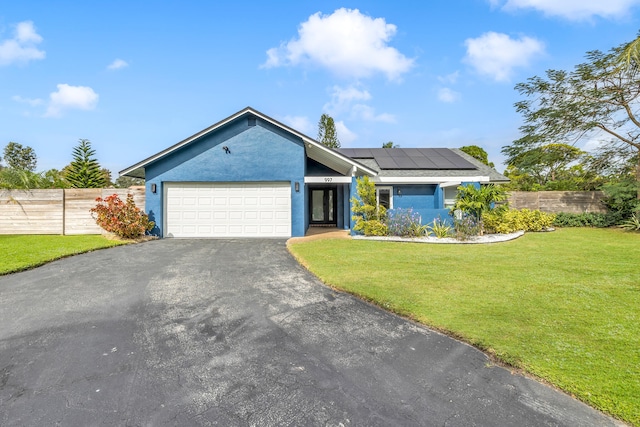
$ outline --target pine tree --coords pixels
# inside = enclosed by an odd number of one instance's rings
[[[332,117],[326,114],[322,114],[318,126],[318,141],[324,145],[331,148],[338,149],[341,145],[339,139],[338,141],[334,120]]]
[[[104,174],[100,165],[95,157],[95,150],[92,149],[90,141],[86,139],[80,139],[78,145],[73,150],[73,160],[66,169],[66,179],[70,184],[72,188],[101,188],[107,185]]]

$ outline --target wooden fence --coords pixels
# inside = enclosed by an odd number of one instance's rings
[[[144,186],[125,189],[58,189],[36,190],[0,190],[0,234],[61,234],[65,235],[84,234],[101,234],[103,230],[97,225],[89,210],[96,205],[95,198],[118,194],[123,201],[129,193],[133,195],[136,205],[144,210],[145,200],[145,191]]]
[[[0,234],[101,234],[102,230],[91,216],[90,209],[96,205],[95,198],[118,194],[123,200],[128,193],[132,193],[137,207],[144,208],[145,202],[145,188],[141,186],[127,189],[73,189],[25,190],[0,190]],[[607,212],[605,207],[601,202],[604,193],[598,192],[542,191],[544,192],[510,192],[509,202],[511,207],[519,209],[538,209],[545,212],[555,213],[562,212],[573,213],[596,212]]]
[[[522,192],[514,191],[510,192],[509,203],[512,208],[522,209],[525,208],[534,210],[538,209],[544,212],[553,213],[583,213],[587,212],[596,213],[604,213],[607,211],[605,205],[601,202],[604,196],[604,192],[594,191],[556,191]]]

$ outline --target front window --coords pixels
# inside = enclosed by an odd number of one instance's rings
[[[444,207],[446,208],[450,208],[454,206],[457,193],[457,186],[451,186],[449,187],[445,187],[444,190]]]
[[[393,208],[393,196],[392,198],[393,191],[393,187],[376,187],[376,197],[378,206],[384,206],[388,210]]]

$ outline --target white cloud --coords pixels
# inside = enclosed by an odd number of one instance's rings
[[[503,4],[502,8],[507,11],[511,11],[519,9],[534,9],[548,16],[558,16],[570,20],[586,20],[595,16],[599,16],[605,18],[618,18],[630,15],[632,7],[640,5],[640,0],[535,0],[507,0],[506,2],[495,0],[491,0],[491,4],[495,6]]]
[[[356,119],[368,121],[378,121],[392,123],[396,122],[395,116],[391,114],[385,113],[376,114],[375,109],[369,105],[363,103],[372,99],[371,94],[365,89],[361,89],[353,85],[347,87],[333,86],[331,101],[327,103],[323,106],[323,110],[333,116],[339,115],[348,112],[352,119]]]
[[[110,70],[116,70],[128,67],[129,65],[127,62],[121,59],[116,59],[110,64],[106,67]]]
[[[12,97],[12,101],[13,100],[17,102],[29,105],[32,107],[35,107],[43,104],[44,102],[43,100],[39,98],[33,99],[28,98],[24,98],[18,95]]]
[[[50,100],[48,108],[44,117],[57,117],[61,116],[64,110],[72,109],[91,110],[95,108],[97,104],[99,96],[92,88],[84,86],[73,86],[66,84],[57,84],[58,91],[50,93]]]
[[[453,103],[460,99],[461,94],[449,88],[441,88],[438,92],[438,99],[443,102],[448,103]]]
[[[339,86],[335,86],[332,88],[331,101],[324,105],[323,109],[333,116],[349,110],[353,101],[367,101],[371,99],[370,93],[366,90],[361,90],[352,85],[345,88]]]
[[[298,37],[267,51],[268,60],[261,67],[268,68],[289,65],[293,66],[307,63],[321,66],[340,76],[357,78],[368,77],[376,73],[382,73],[390,80],[397,80],[413,66],[414,60],[406,57],[393,47],[388,46],[388,42],[392,39],[396,32],[396,25],[387,24],[384,18],[374,18],[361,14],[359,10],[342,8],[329,15],[324,15],[319,12],[310,16],[308,20],[302,23],[298,30]]]
[[[315,127],[311,122],[306,116],[286,116],[282,118],[282,122],[287,125],[296,130],[308,136],[315,137],[315,135],[310,134],[316,130]]]
[[[353,132],[347,128],[343,121],[335,121],[336,132],[339,140],[340,140],[342,146],[349,144],[357,139],[357,135]]]
[[[391,123],[395,123],[396,119],[394,115],[386,113],[377,114],[374,108],[368,105],[362,104],[357,104],[352,107],[352,115],[356,118],[367,121],[371,121]]]
[[[35,46],[43,41],[42,37],[38,35],[32,21],[24,21],[17,24],[15,29],[13,38],[7,39],[0,42],[0,66],[9,65],[15,63],[26,63],[31,60],[43,59],[46,53]]]
[[[467,48],[467,53],[465,57],[465,61],[475,68],[478,73],[489,76],[497,81],[508,81],[514,69],[518,67],[524,67],[528,66],[532,59],[543,54],[545,48],[543,43],[536,39],[524,36],[518,39],[513,39],[505,34],[493,32],[488,32],[477,38],[464,40]]]
[[[447,84],[455,84],[457,81],[459,77],[459,71],[456,71],[452,73],[444,76],[439,76],[437,77],[440,82]]]

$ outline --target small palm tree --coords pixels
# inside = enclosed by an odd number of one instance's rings
[[[482,217],[483,213],[488,212],[496,208],[496,204],[507,199],[507,194],[504,189],[493,184],[484,185],[478,187],[472,184],[463,186],[459,186],[453,210],[460,210],[468,214],[473,216],[476,220],[480,227],[480,235],[484,235],[484,228],[482,222]]]

